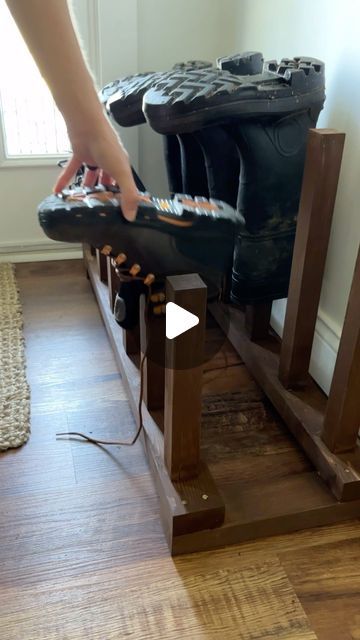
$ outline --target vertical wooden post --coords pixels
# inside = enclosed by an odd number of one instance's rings
[[[309,134],[298,220],[286,315],[280,359],[279,378],[286,388],[295,387],[306,380],[308,373],[326,258],[344,144],[345,134],[326,129],[312,129]]]
[[[271,312],[272,310],[272,302],[266,302],[266,303],[247,305],[245,309],[245,322],[247,331],[249,336],[252,341],[260,340],[266,338],[269,332]]]
[[[163,408],[164,403],[165,368],[164,363],[165,357],[164,353],[165,349],[165,316],[156,317],[153,315],[147,315],[146,302],[145,294],[140,297],[140,335],[141,357],[146,353],[146,359],[143,370],[143,398],[146,405],[149,410],[155,410]]]
[[[111,311],[115,310],[114,309],[115,298],[119,287],[119,280],[116,274],[114,266],[113,266],[111,258],[109,256],[106,258],[107,262],[107,280],[109,292],[109,302]]]
[[[140,331],[139,326],[131,330],[123,330],[123,343],[125,351],[128,356],[134,356],[140,354]]]
[[[329,397],[324,422],[324,428],[322,438],[330,450],[335,453],[339,453],[349,451],[355,448],[360,426],[360,249],[359,251],[356,266],[338,353]]]
[[[167,277],[166,294],[167,303],[172,302],[182,307],[199,318],[199,324],[175,338],[171,340],[166,338],[164,429],[164,443],[165,463],[172,480],[177,481],[197,476],[200,462],[201,400],[207,301],[207,290],[206,286],[197,274]]]
[[[83,263],[85,268],[86,276],[88,280],[90,279],[88,269],[87,259],[86,252],[90,250],[91,255],[95,255],[95,249],[85,243],[82,244],[82,249]]]
[[[102,253],[99,249],[96,249],[96,255],[99,274],[101,282],[107,283],[107,256]]]

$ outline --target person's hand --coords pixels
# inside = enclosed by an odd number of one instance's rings
[[[6,0],[9,8],[42,75],[45,80],[66,123],[73,152],[73,156],[55,184],[54,190],[57,194],[70,183],[77,170],[84,164],[98,167],[117,183],[121,191],[121,207],[125,218],[129,220],[135,219],[137,210],[138,195],[127,154],[110,123],[103,112],[94,82],[85,61],[72,21],[67,0],[27,0]]]
[[[79,168],[84,164],[95,167],[99,167],[104,173],[111,177],[121,190],[121,206],[124,217],[131,222],[136,216],[138,204],[140,197],[134,181],[127,153],[116,133],[104,114],[95,125],[88,127],[78,124],[72,127],[68,125],[68,132],[73,151],[73,155],[57,180],[54,189],[54,193],[59,193],[69,184]]]

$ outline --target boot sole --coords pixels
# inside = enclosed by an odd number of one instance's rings
[[[153,72],[141,73],[125,77],[108,84],[100,91],[99,96],[102,103],[106,105],[106,110],[114,119],[118,124],[124,127],[129,127],[139,125],[146,122],[142,109],[143,95],[158,82],[175,72],[184,72],[197,69],[205,69],[213,66],[211,62],[195,60],[186,62],[175,64],[172,70],[165,72]]]
[[[192,200],[179,194],[172,200],[159,199],[144,195],[145,201],[140,203],[136,220],[132,222],[126,221],[122,215],[117,193],[107,192],[98,187],[85,193],[80,189],[64,192],[62,197],[55,195],[49,196],[39,206],[39,222],[46,235],[53,240],[74,243],[87,243],[98,248],[108,247],[108,255],[115,257],[125,254],[124,268],[130,268],[134,264],[140,264],[142,273],[153,273],[158,277],[175,274],[198,272],[207,279],[214,282],[231,268],[238,217],[237,212],[225,203],[203,198]]]
[[[163,134],[190,133],[211,125],[228,124],[239,119],[278,115],[301,111],[323,103],[325,98],[324,64],[318,60],[306,58],[297,58],[283,61],[279,65],[273,61],[265,63],[263,74],[248,76],[238,76],[225,71],[210,69],[171,74],[159,82],[144,95],[143,108],[146,119],[154,130]]]

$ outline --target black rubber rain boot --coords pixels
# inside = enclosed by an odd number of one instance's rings
[[[247,121],[233,127],[233,134],[238,144],[241,157],[241,169],[238,205],[241,221],[235,246],[231,294],[231,301],[238,303],[254,303],[287,297],[301,188],[306,149],[308,129],[316,126],[319,109],[310,110],[280,118],[259,122]]]
[[[223,200],[235,208],[237,201],[240,166],[239,152],[235,141],[223,127],[209,127],[193,134],[193,139],[185,134],[178,137],[181,143],[182,157],[181,167],[183,180],[182,189],[178,189],[193,196],[198,195]],[[257,52],[246,52],[217,60],[217,68],[239,75],[253,75],[262,72],[264,60],[262,54]],[[173,152],[172,156],[166,152],[166,163],[169,177],[175,173],[177,165],[177,158]],[[195,139],[201,147],[197,149]]]
[[[183,193],[188,194],[192,197],[199,196],[209,198],[209,193],[206,168],[202,148],[194,135],[190,134],[178,135],[181,153],[181,168],[183,187]]]
[[[140,299],[141,295],[147,293],[147,288],[142,281],[130,277],[123,281],[119,281],[119,285],[114,304],[114,316],[117,323],[124,329],[129,330],[133,329],[137,326],[139,321]]]
[[[237,145],[233,137],[228,133],[224,127],[208,127],[208,128],[195,132],[194,136],[200,145],[203,153],[205,164],[209,197],[227,202],[231,206],[235,208],[237,205],[237,200],[239,184],[240,162],[240,158]]]
[[[324,64],[319,60],[302,57],[292,59],[283,59],[279,64],[275,61],[265,62],[262,74],[240,76],[218,69],[203,69],[172,73],[165,76],[144,94],[143,111],[151,127],[159,133],[168,134],[192,133],[208,126],[236,123],[241,119],[253,119],[262,117],[287,115],[323,105],[325,94]]]
[[[142,103],[144,94],[159,81],[175,72],[183,73],[190,70],[211,68],[213,66],[211,62],[196,60],[189,61],[175,64],[173,68],[166,72],[146,72],[133,75],[118,79],[106,85],[99,93],[100,101],[105,104],[108,112],[118,124],[124,127],[129,127],[142,124],[145,120],[142,109]]]
[[[263,74],[240,76],[225,71],[203,70],[174,75],[161,82],[144,96],[144,112],[151,126],[158,132],[168,134],[201,131],[202,137],[210,136],[211,126],[223,125],[239,151],[241,167],[238,202],[240,221],[234,257],[231,299],[237,303],[261,302],[287,296],[307,139],[309,128],[315,127],[325,99],[324,76],[324,63],[308,58],[283,59],[279,65],[273,61],[265,63]],[[227,156],[214,146],[207,154],[218,169],[213,172],[220,183],[219,171],[228,172]],[[223,161],[223,169],[218,161],[219,155]]]
[[[175,72],[185,72],[190,70],[212,68],[213,66],[211,62],[196,60],[189,61],[175,64],[171,70],[166,72],[147,72],[121,78],[106,85],[99,93],[100,100],[105,105],[110,116],[121,126],[128,127],[142,124],[146,121],[142,109],[142,102],[144,94],[160,80]],[[184,193],[207,196],[206,180],[204,162],[200,149],[197,149],[196,141],[186,141],[182,144],[175,136],[164,136],[164,151],[170,194]],[[201,177],[198,190],[194,189],[190,185],[197,184],[196,176]],[[194,149],[189,149],[190,145]]]
[[[200,196],[223,201],[235,208],[237,203],[240,166],[240,159],[237,144],[225,129],[220,127],[211,127],[191,134],[184,134],[177,136],[177,146],[173,136],[164,136],[165,144],[164,152],[169,184],[170,193],[174,194],[174,186],[177,186],[177,190],[190,195],[191,197]]]
[[[177,193],[182,193],[185,191],[183,185],[181,161],[181,150],[179,141],[177,135],[171,135],[167,136],[162,136],[164,155],[168,181],[169,191],[172,198]]]
[[[237,212],[225,203],[201,198],[193,200],[181,194],[168,200],[143,194],[136,219],[130,223],[122,216],[119,190],[100,187],[92,188],[78,188],[66,190],[61,194],[48,196],[39,206],[39,221],[46,235],[53,240],[76,243],[86,243],[103,250],[120,265],[124,276],[133,276],[132,269],[136,267],[136,277],[144,281],[149,274],[154,274],[157,280],[170,275],[199,272],[208,286],[209,296],[217,295],[221,289],[222,278],[232,265],[235,238],[239,219]]]

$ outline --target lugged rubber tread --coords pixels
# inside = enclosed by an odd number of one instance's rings
[[[189,60],[191,61],[176,63],[171,70],[166,72],[156,72],[152,71],[136,74],[118,79],[106,85],[100,92],[99,96],[102,103],[106,105],[106,109],[119,125],[126,127],[138,125],[144,123],[145,119],[142,109],[142,102],[144,94],[160,80],[169,74],[176,72],[184,73],[191,70],[208,68],[213,66],[211,62],[196,60]]]
[[[148,194],[143,194],[144,200],[140,202],[136,221],[129,222],[122,216],[118,191],[114,188],[111,192],[98,188],[85,190],[78,189],[65,191],[63,197],[56,195],[49,196],[39,206],[39,221],[46,235],[53,240],[78,243],[86,243],[99,248],[106,246],[111,247],[111,255],[126,254],[126,269],[135,263],[141,264],[142,273],[153,273],[160,278],[174,274],[199,272],[212,286],[212,293],[224,274],[231,270],[234,244],[239,217],[236,211],[225,203],[201,198],[194,200],[183,194],[178,194],[171,200],[152,197]]]
[[[240,76],[218,69],[197,70],[179,73],[175,72],[163,78],[144,95],[143,109],[145,116],[152,128],[160,133],[167,134],[191,132],[199,130],[206,126],[229,123],[240,119],[267,116],[275,116],[300,111],[324,103],[325,96],[324,63],[315,59],[301,57],[290,60],[285,58],[278,64],[272,60],[264,64],[263,74]]]
[[[261,74],[263,70],[264,59],[262,53],[258,52],[245,52],[243,53],[235,54],[231,56],[218,58],[217,61],[217,68],[227,71],[233,74],[242,76],[249,75]]]

